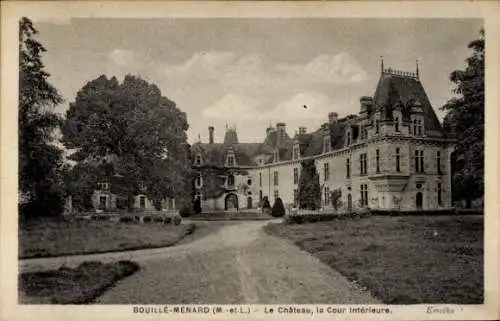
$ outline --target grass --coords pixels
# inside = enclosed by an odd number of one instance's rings
[[[139,270],[139,266],[135,262],[125,261],[120,262],[105,264],[98,262],[85,262],[76,268],[72,269],[62,267],[57,270],[23,273],[19,275],[19,292],[20,296],[19,301],[22,304],[85,304],[92,303],[95,299],[112,286],[118,281],[134,273]]]
[[[169,224],[164,225],[157,223],[146,224],[124,223],[115,223],[107,221],[96,221],[76,220],[72,221],[49,219],[32,222],[24,225],[19,230],[19,258],[51,257],[56,256],[111,252],[172,246],[195,230],[195,224],[181,224],[176,226]]]
[[[251,212],[236,212],[232,213],[218,212],[214,212],[212,213],[208,213],[194,214],[189,217],[190,220],[195,221],[239,221],[260,220],[269,220],[274,218],[271,215],[263,213]]]
[[[290,239],[298,246],[332,267],[349,279],[368,289],[373,295],[387,304],[429,304],[433,303],[454,304],[479,304],[483,302],[483,216],[415,216],[403,217],[373,216],[361,219],[329,221],[310,224],[270,224],[265,227],[266,232],[273,235]]]

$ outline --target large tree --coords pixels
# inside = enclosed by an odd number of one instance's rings
[[[49,74],[45,69],[42,59],[42,54],[47,50],[35,38],[38,32],[28,18],[22,18],[19,22],[19,129],[19,190],[22,198],[20,208],[21,219],[35,215],[55,215],[61,213],[63,208],[61,177],[59,169],[62,164],[62,151],[53,144],[54,140],[53,134],[60,124],[60,117],[52,110],[56,105],[62,102],[62,98],[55,87],[48,82]]]
[[[480,30],[480,38],[473,41],[467,46],[472,50],[472,55],[466,59],[466,70],[456,70],[451,73],[450,80],[456,84],[454,91],[458,96],[446,102],[442,109],[447,112],[443,124],[457,140],[456,150],[452,155],[451,163],[452,165],[453,197],[457,200],[465,199],[470,207],[470,201],[484,195],[484,75],[484,51],[485,45],[484,30]]]
[[[119,185],[119,194],[127,194],[131,206],[132,196],[142,192],[158,204],[164,197],[175,197],[184,192],[185,180],[189,178],[190,166],[186,131],[188,127],[186,115],[177,108],[174,102],[163,96],[157,86],[138,77],[127,75],[121,84],[115,77],[109,79],[103,75],[89,82],[78,92],[75,101],[71,103],[66,115],[66,120],[62,128],[63,142],[68,149],[77,149],[71,158],[80,163],[111,164],[113,169],[100,179],[111,181],[112,187]]]

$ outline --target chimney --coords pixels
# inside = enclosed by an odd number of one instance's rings
[[[368,96],[362,96],[360,99],[361,109],[361,113],[368,112],[366,113],[371,113],[372,110],[373,98]]]
[[[306,133],[306,127],[299,127],[299,135],[307,134]]]
[[[330,124],[332,123],[336,123],[338,118],[338,114],[335,112],[330,112],[328,115],[329,122]]]
[[[214,142],[214,128],[213,126],[209,126],[208,128],[209,132],[209,144],[213,144]]]

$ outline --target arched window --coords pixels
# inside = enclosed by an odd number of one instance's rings
[[[229,175],[227,179],[227,182],[228,186],[234,186],[235,182],[235,178],[234,175]]]
[[[299,143],[297,142],[295,142],[293,146],[293,157],[291,157],[295,160],[299,159],[300,153]]]
[[[201,176],[201,174],[197,176],[195,180],[195,187],[197,188],[201,188],[203,184],[202,174]]]

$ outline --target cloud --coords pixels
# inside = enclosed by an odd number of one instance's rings
[[[185,63],[175,64],[166,63],[164,67],[165,74],[169,76],[185,77],[192,76],[196,76],[200,78],[206,78],[215,77],[224,72],[235,62],[235,54],[231,52],[208,51],[210,52],[198,52],[193,54]]]
[[[117,65],[122,66],[126,66],[135,65],[137,62],[136,56],[134,52],[129,50],[119,49],[114,49],[109,55],[109,59],[114,63]]]
[[[246,120],[255,119],[259,118],[259,111],[258,113],[259,102],[255,99],[246,96],[235,94],[228,94],[203,111],[203,116],[210,119],[229,120],[227,121]]]
[[[341,83],[345,84],[352,83],[358,83],[367,80],[368,76],[366,72],[355,58],[348,54],[343,52],[334,56],[326,54],[317,57],[310,61],[304,65],[296,64],[278,64],[276,67],[277,70],[294,73],[299,77],[308,77],[304,80],[332,83]]]

